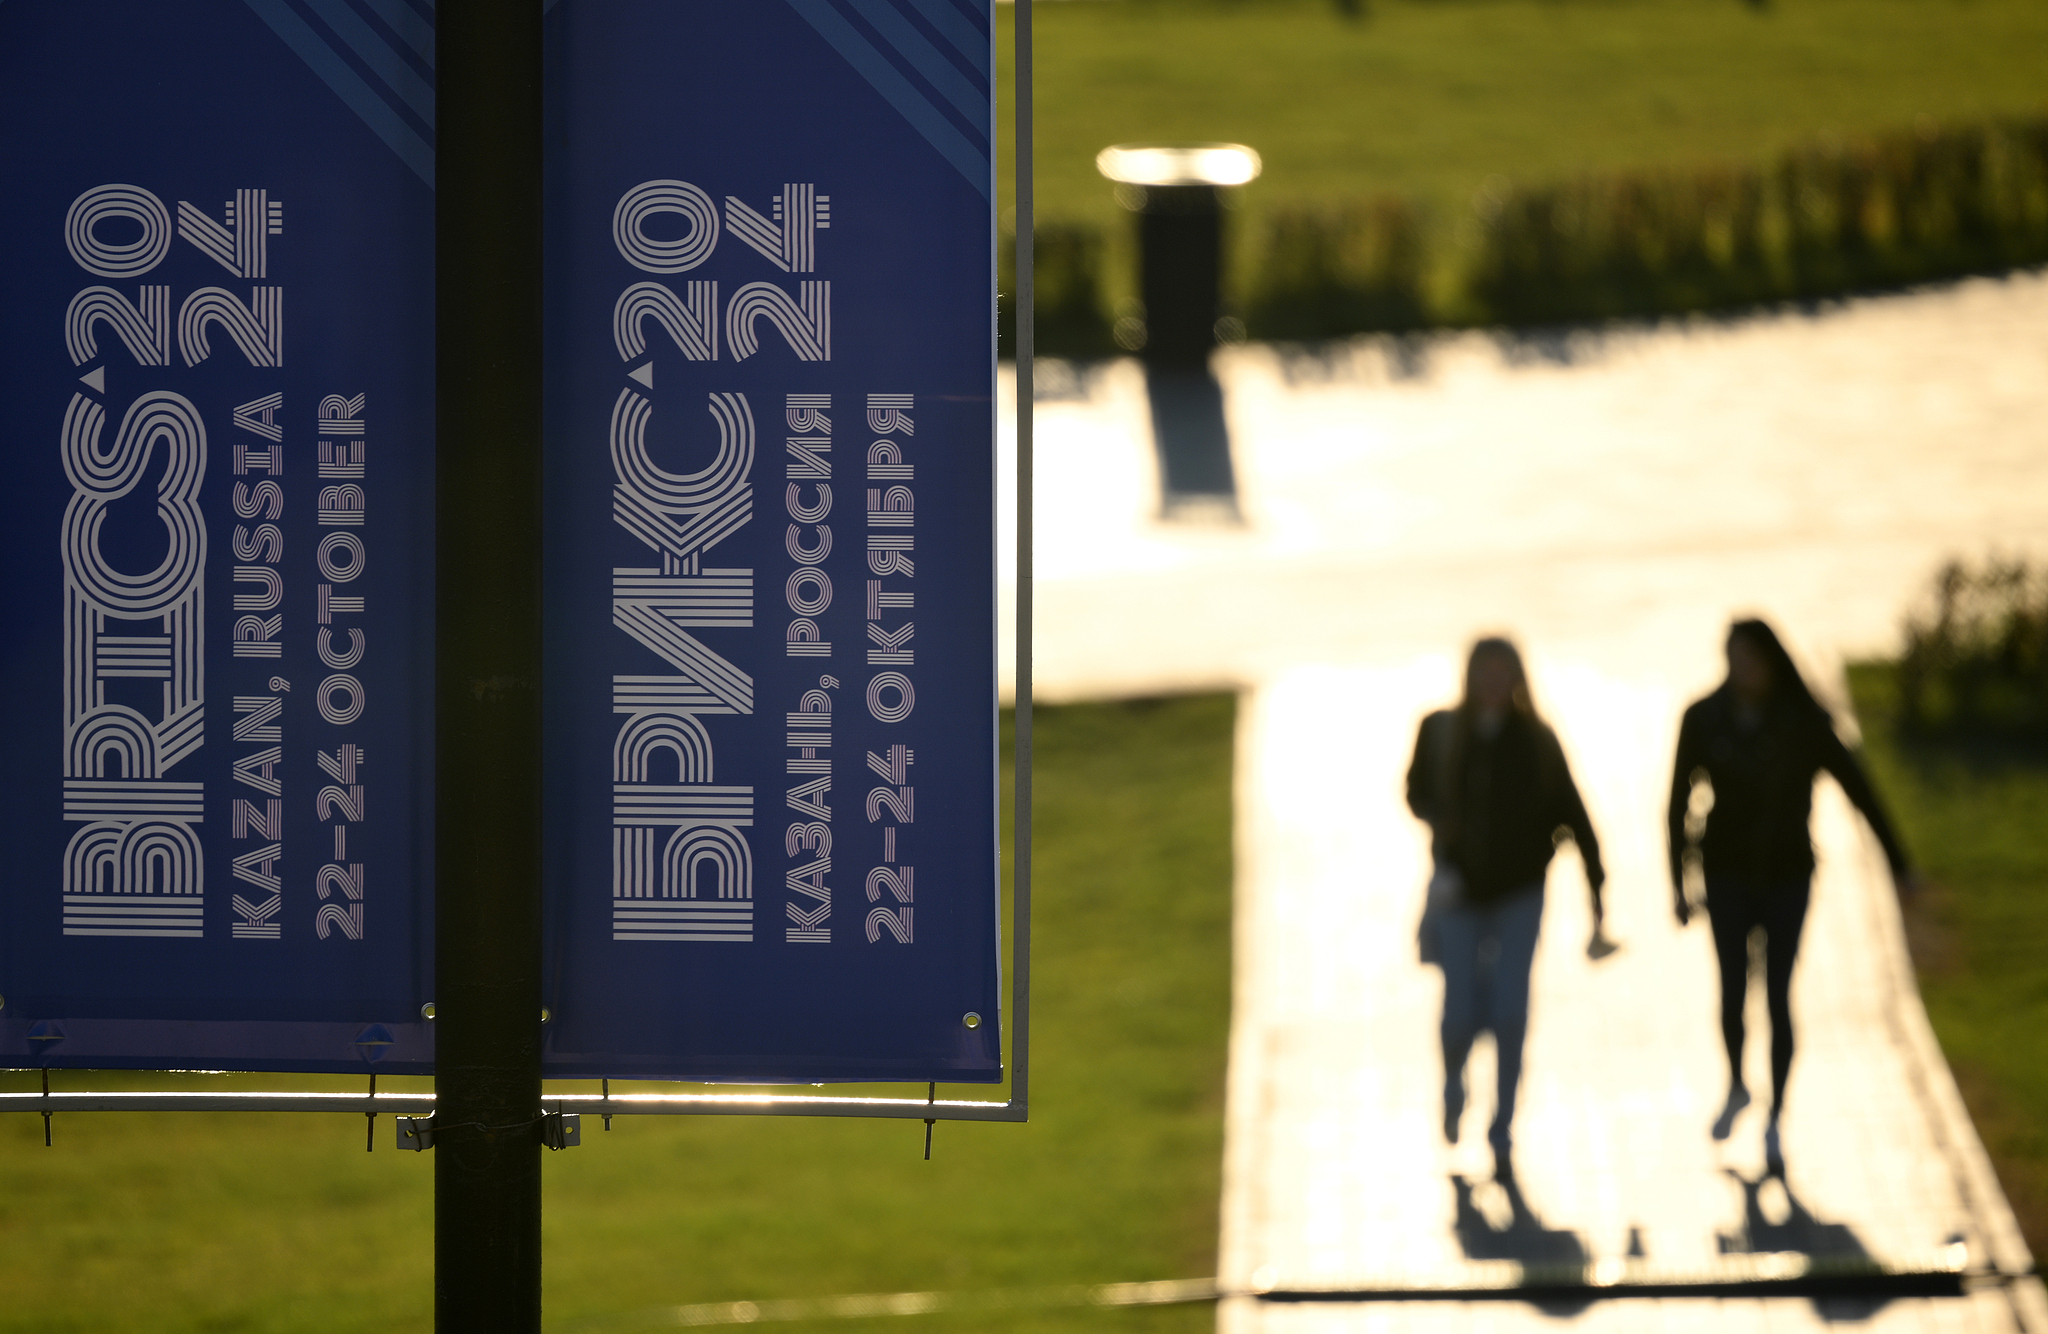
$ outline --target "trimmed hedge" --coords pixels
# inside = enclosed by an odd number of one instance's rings
[[[1248,336],[1266,339],[1309,339],[1335,337],[1363,331],[1408,331],[1432,323],[1423,291],[1426,255],[1422,222],[1414,207],[1398,199],[1386,198],[1323,209],[1277,210],[1267,216],[1257,244],[1257,280],[1244,305]]]
[[[1856,143],[1802,146],[1762,169],[1620,174],[1507,192],[1496,201],[1481,196],[1483,239],[1465,280],[1473,304],[1488,323],[1535,324],[1711,310],[1787,300],[1809,300],[1979,272],[1999,271],[2048,259],[2048,118],[1896,132]]]
[[[2024,561],[1992,559],[1977,567],[1951,561],[1936,575],[1930,609],[1907,620],[1904,651],[1897,668],[1902,730],[1912,735],[1933,732],[1992,732],[2048,738],[2048,569],[2035,569]]]
[[[1096,228],[1043,222],[1034,229],[1035,333],[1039,354],[1068,357],[1101,357],[1116,352],[1103,289],[1106,243],[1102,232]],[[1003,234],[998,249],[998,339],[1000,356],[1014,355],[1014,294],[1016,289],[1014,235]]]
[[[1522,187],[1495,178],[1475,199],[1471,218],[1433,221],[1407,201],[1390,198],[1267,211],[1233,243],[1234,304],[1252,338],[1305,340],[1437,326],[1542,325],[1691,313],[1824,298],[2048,262],[2048,115],[1945,127],[1928,123],[1859,140],[1805,144],[1760,167],[1613,173]],[[1104,233],[1088,225],[1046,224],[1037,229],[1038,349],[1048,355],[1097,356],[1114,352]],[[1013,285],[1006,237],[1001,281],[1006,294]],[[1003,346],[1009,350],[1010,317],[1005,306]]]

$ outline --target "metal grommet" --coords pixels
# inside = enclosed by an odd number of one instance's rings
[[[964,1014],[962,1022],[968,1029],[977,1029],[982,1024],[982,1017],[976,1012],[971,1011]]]
[[[419,1012],[423,1020],[430,1021],[434,1020],[436,1012],[435,1004],[431,1001],[422,1004]]]
[[[545,1006],[541,1008],[540,1019],[542,1024],[548,1023],[551,1018],[551,1011]]]

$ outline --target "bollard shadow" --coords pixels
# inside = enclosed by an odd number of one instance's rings
[[[1504,1165],[1495,1179],[1508,1201],[1510,1216],[1505,1227],[1497,1227],[1480,1208],[1476,1198],[1477,1184],[1454,1172],[1450,1178],[1457,1202],[1453,1230],[1467,1259],[1475,1261],[1512,1261],[1520,1264],[1528,1281],[1576,1281],[1590,1261],[1589,1251],[1579,1236],[1570,1230],[1548,1228],[1529,1206],[1510,1166]],[[1531,1302],[1548,1315],[1571,1315],[1584,1309],[1594,1298],[1548,1297]]]
[[[1221,387],[1209,369],[1154,365],[1146,366],[1146,386],[1161,477],[1161,511],[1165,518],[1206,518],[1238,522],[1235,481]]]
[[[1784,1175],[1767,1172],[1753,1180],[1727,1168],[1725,1174],[1743,1190],[1744,1216],[1740,1231],[1715,1235],[1721,1255],[1789,1253],[1807,1256],[1817,1270],[1839,1273],[1866,1267],[1876,1269],[1876,1262],[1849,1225],[1821,1220],[1795,1195]],[[1814,1297],[1815,1312],[1827,1323],[1869,1321],[1890,1298],[1876,1294]],[[1774,1181],[1783,1195],[1783,1210],[1768,1207],[1764,1195]]]

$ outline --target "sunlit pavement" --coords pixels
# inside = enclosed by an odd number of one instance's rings
[[[1770,616],[1822,686],[1838,693],[1843,659],[1894,647],[1900,618],[1945,556],[2048,552],[2048,278],[2033,276],[1743,322],[1508,345],[1474,334],[1407,347],[1369,341],[1310,358],[1251,346],[1220,357],[1244,523],[1161,524],[1141,373],[1130,363],[1042,376],[1037,416],[1037,693],[1053,700],[1225,686],[1246,690],[1238,748],[1236,970],[1219,1282],[1226,1292],[1481,1287],[1559,1272],[1619,1283],[1771,1277],[1842,1263],[2022,1274],[2031,1264],[1919,1006],[1883,859],[1838,792],[1824,783],[1815,827],[1822,861],[1793,997],[1801,1042],[1785,1123],[1786,1179],[1765,1182],[1756,1108],[1718,1145],[1706,1133],[1725,1089],[1708,933],[1672,921],[1662,859],[1661,807],[1679,709],[1716,680],[1721,632],[1736,611]],[[1460,1147],[1441,1141],[1434,1028],[1441,982],[1414,959],[1426,844],[1400,802],[1400,780],[1421,712],[1453,698],[1461,646],[1490,628],[1514,633],[1529,653],[1538,702],[1562,735],[1607,851],[1613,958],[1589,962],[1584,877],[1568,851],[1552,871],[1517,1135],[1518,1196],[1496,1181],[1483,1133],[1492,1098],[1483,1042]],[[1224,1302],[1224,1329],[1784,1329],[1855,1320],[1875,1329],[2048,1330],[2048,1299],[2030,1278],[1947,1299],[1629,1298],[1542,1308],[1516,1301]],[[1753,999],[1750,1087],[1768,1088],[1761,994]]]

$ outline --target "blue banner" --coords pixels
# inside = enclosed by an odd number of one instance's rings
[[[9,835],[0,886],[0,1066],[429,1071],[431,900],[433,20],[408,0],[8,0],[0,15],[0,456],[11,506],[0,543],[0,802]]]
[[[564,0],[549,11],[547,605],[548,1074],[737,1081],[999,1080],[994,503],[994,209],[991,16],[988,0]]]

